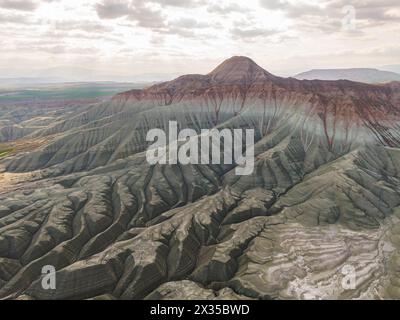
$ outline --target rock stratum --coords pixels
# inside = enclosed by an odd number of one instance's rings
[[[2,141],[21,139],[44,142],[28,151],[1,159],[5,177],[19,177],[18,183],[0,182],[0,298],[7,299],[399,299],[400,292],[400,82],[376,85],[345,81],[310,81],[276,77],[245,57],[232,57],[206,75],[188,75],[140,90],[133,90],[116,95],[111,101],[77,108],[72,113],[58,114],[48,121],[40,114],[41,119],[27,119],[29,130],[8,131],[7,126],[0,127]],[[180,128],[255,129],[255,171],[249,176],[235,176],[235,165],[149,165],[146,160],[146,133],[153,128],[167,129],[170,120],[177,121]],[[42,288],[42,268],[46,265],[55,266],[57,285],[55,291]],[[343,286],[343,269],[349,267],[355,271],[355,286],[351,289]]]

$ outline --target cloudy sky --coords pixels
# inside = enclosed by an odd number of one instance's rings
[[[317,1],[285,0],[258,0],[234,1],[210,0],[0,0],[0,77],[33,74],[38,70],[59,67],[92,69],[102,73],[126,76],[147,73],[206,73],[223,60],[233,55],[247,55],[270,72],[280,75],[290,75],[313,68],[356,67],[376,67],[386,65],[400,64],[400,0],[321,0]]]

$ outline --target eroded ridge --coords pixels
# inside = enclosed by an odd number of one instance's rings
[[[208,74],[183,76],[173,81],[117,95],[111,102],[92,106],[27,135],[33,138],[52,136],[52,141],[26,153],[14,155],[1,160],[7,174],[18,172],[35,173],[12,189],[0,191],[0,298],[13,299],[267,299],[400,298],[399,250],[400,186],[400,157],[398,129],[399,87],[396,83],[376,86],[346,81],[303,81],[274,77],[247,58],[233,57]],[[147,129],[166,128],[171,119],[183,128],[252,128],[256,130],[255,170],[250,176],[236,176],[234,165],[148,165],[145,155]],[[57,290],[45,290],[41,283],[42,267],[50,264],[56,268]],[[352,266],[356,275],[356,287],[350,290],[342,287],[344,266]]]

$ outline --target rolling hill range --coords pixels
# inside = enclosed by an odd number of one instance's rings
[[[111,100],[83,106],[52,117],[52,121],[43,122],[43,114],[26,119],[30,127],[15,134],[13,128],[0,123],[0,142],[5,145],[33,142],[32,147],[1,158],[0,193],[0,298],[14,299],[331,299],[400,298],[400,82],[375,85],[345,80],[334,81],[302,80],[274,76],[246,57],[231,57],[206,75],[184,75],[174,80],[117,94]],[[145,134],[152,128],[166,129],[173,119],[181,129],[239,128],[255,130],[255,171],[249,176],[236,176],[234,164],[149,165],[144,154],[149,145]],[[44,290],[41,284],[41,270],[47,264],[56,268],[57,290]],[[343,267],[355,270],[356,287],[350,289],[343,287]]]
[[[293,76],[297,79],[304,80],[316,80],[314,79],[323,80],[348,80],[357,82],[370,83],[388,83],[394,81],[400,81],[400,74],[393,72],[367,68],[355,68],[351,69],[315,69]]]

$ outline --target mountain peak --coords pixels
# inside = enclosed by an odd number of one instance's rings
[[[233,56],[222,63],[218,66],[209,74],[213,79],[217,81],[230,82],[236,82],[251,81],[264,80],[269,79],[274,77],[274,76],[255,63],[252,59],[244,56]]]

